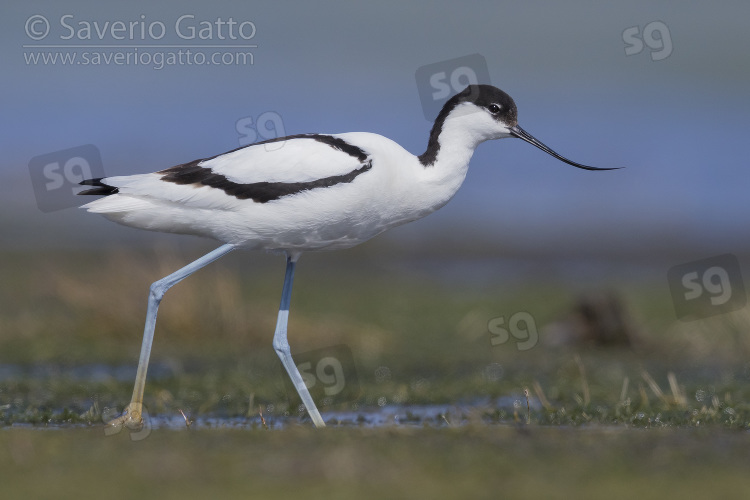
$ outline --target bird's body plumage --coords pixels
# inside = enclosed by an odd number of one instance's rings
[[[85,205],[88,211],[101,214],[118,223],[144,229],[204,236],[245,248],[292,252],[340,249],[354,246],[392,227],[423,217],[444,205],[457,191],[464,179],[469,164],[466,155],[455,162],[461,164],[424,166],[419,159],[389,139],[372,133],[347,133],[330,135],[316,134],[248,146],[208,159],[181,165],[155,173],[105,178],[100,183],[118,189],[116,193]],[[322,140],[335,138],[352,147],[352,151],[345,151]],[[179,180],[180,170],[186,172],[184,184]],[[201,183],[213,175],[213,185]]]

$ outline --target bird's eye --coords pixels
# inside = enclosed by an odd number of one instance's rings
[[[499,105],[495,104],[492,104],[488,106],[489,111],[493,114],[496,114],[500,112],[501,108]]]

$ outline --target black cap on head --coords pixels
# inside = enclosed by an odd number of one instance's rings
[[[469,102],[481,107],[489,110],[493,104],[500,108],[497,113],[492,113],[496,118],[510,126],[516,126],[518,121],[517,107],[513,99],[505,92],[491,85],[478,84],[467,86],[464,90],[457,94],[447,102],[443,109],[449,108],[448,113],[457,105],[464,102]],[[452,106],[449,106],[454,99],[456,99]]]
[[[441,111],[436,119],[436,123],[442,123],[447,118],[448,114],[460,104],[465,103],[471,103],[477,106],[491,111],[490,106],[496,105],[499,109],[492,113],[498,121],[501,121],[509,126],[513,126],[517,124],[517,108],[512,98],[505,92],[491,85],[478,84],[468,86],[463,90],[449,99],[444,105]]]

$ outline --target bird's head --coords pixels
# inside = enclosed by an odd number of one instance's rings
[[[535,146],[550,155],[562,161],[578,168],[589,170],[612,170],[617,168],[600,168],[583,165],[572,161],[557,153],[532,136],[518,125],[518,114],[515,102],[507,93],[491,85],[469,85],[462,91],[452,97],[447,101],[436,120],[436,124],[440,123],[440,127],[449,120],[455,123],[460,122],[462,127],[475,136],[478,142],[509,137],[519,138]]]

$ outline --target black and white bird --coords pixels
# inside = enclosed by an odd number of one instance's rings
[[[360,244],[390,228],[422,218],[445,205],[463,184],[474,149],[485,140],[518,137],[562,161],[585,170],[612,170],[581,165],[562,157],[518,126],[516,105],[510,95],[490,85],[471,85],[447,101],[432,126],[426,151],[417,157],[392,140],[373,133],[300,134],[260,142],[205,159],[201,159],[148,174],[91,179],[81,183],[93,187],[78,194],[105,196],[82,207],[121,224],[148,230],[204,236],[220,241],[224,245],[151,285],[143,342],[132,400],[121,415],[109,425],[135,427],[142,424],[142,401],[158,306],[165,292],[190,274],[235,249],[262,250],[285,253],[287,265],[273,345],[316,427],[325,425],[292,358],[287,338],[287,323],[295,266],[302,252],[344,249]]]

